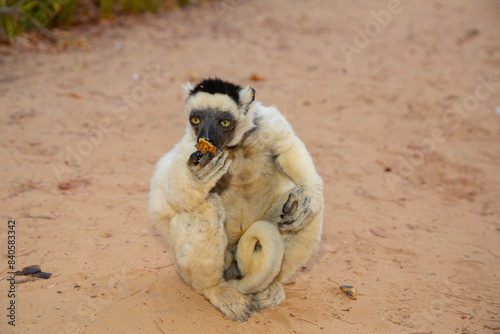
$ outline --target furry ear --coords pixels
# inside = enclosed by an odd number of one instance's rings
[[[183,85],[183,99],[185,103],[193,91],[194,89],[194,88],[188,81],[187,83]]]
[[[255,89],[250,86],[246,86],[246,87],[240,90],[239,93],[239,97],[240,105],[244,106],[246,110],[248,110],[248,106],[254,101],[255,97]]]

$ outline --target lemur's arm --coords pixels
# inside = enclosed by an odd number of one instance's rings
[[[319,212],[323,205],[323,183],[321,178],[316,171],[313,161],[303,142],[294,134],[290,127],[288,131],[282,133],[276,138],[275,151],[275,163],[277,168],[293,182],[295,186],[283,208],[282,221],[278,224],[282,230],[298,230],[304,226]]]
[[[294,184],[298,186],[308,186],[320,190],[322,186],[322,181],[316,170],[311,157],[303,143],[295,135],[294,142],[277,155],[276,162],[277,167],[286,175],[287,175]]]
[[[163,187],[166,199],[170,206],[177,212],[191,211],[197,207],[205,201],[209,192],[215,185],[218,180],[227,170],[230,164],[227,154],[219,151],[206,165],[202,166],[202,164],[194,165],[190,162],[189,152],[194,152],[195,148],[185,137],[180,144],[181,146],[169,167]]]

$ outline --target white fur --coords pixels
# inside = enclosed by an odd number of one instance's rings
[[[183,280],[208,299],[232,320],[247,320],[257,304],[260,308],[279,304],[284,297],[284,291],[281,285],[311,254],[321,235],[323,208],[322,181],[305,146],[295,135],[290,125],[276,108],[263,106],[257,102],[253,102],[253,89],[246,87],[239,92],[241,102],[239,106],[226,95],[199,92],[193,96],[186,95],[186,110],[214,108],[231,112],[236,119],[237,124],[233,140],[224,151],[228,160],[212,180],[201,182],[187,164],[188,158],[195,150],[196,139],[189,125],[181,141],[159,161],[152,180],[148,207],[151,220],[168,239],[172,258],[176,268]],[[308,212],[290,226],[278,227],[283,208],[289,197],[298,199],[308,207],[299,207],[300,212]],[[244,278],[225,282],[222,271],[230,265],[230,251],[236,254],[236,260]],[[210,192],[218,182],[229,186],[218,194]],[[184,88],[188,91],[192,89],[189,84]]]
[[[250,86],[246,86],[246,87],[240,90],[239,95],[240,104],[244,106],[249,106],[254,100],[254,89]]]
[[[217,109],[224,111],[228,111],[234,114],[236,114],[238,110],[238,106],[236,104],[231,98],[226,95],[220,94],[212,94],[204,92],[199,92],[194,95],[188,98],[185,106],[186,116],[188,116],[191,110]]]

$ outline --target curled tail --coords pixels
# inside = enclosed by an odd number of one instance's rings
[[[281,235],[276,225],[266,221],[257,221],[251,225],[239,240],[236,252],[236,259],[242,278],[239,280],[232,280],[228,282],[241,292],[245,294],[258,292],[266,288],[280,272],[284,253],[284,243]]]

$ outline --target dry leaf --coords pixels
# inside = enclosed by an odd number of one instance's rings
[[[88,179],[74,179],[76,180],[71,180],[64,182],[62,182],[58,184],[58,188],[61,190],[70,190],[74,188],[82,186],[86,186],[90,184],[90,180]]]
[[[357,298],[356,289],[352,286],[343,285],[339,287],[348,297],[354,300],[358,299]]]
[[[379,231],[376,231],[372,229],[370,229],[370,231],[374,236],[382,238],[386,238],[387,237],[379,228]]]
[[[484,325],[484,327],[490,329],[495,330],[499,330],[500,328],[500,327],[495,327],[487,325]]]
[[[199,76],[197,72],[191,71],[188,75],[188,80],[193,81],[194,81],[198,80]]]
[[[76,99],[84,99],[82,98],[84,97],[79,94],[72,92],[68,92],[66,93],[61,93],[57,95],[61,96],[65,96]]]
[[[253,81],[265,81],[266,79],[265,77],[257,75],[258,74],[254,73],[252,75],[251,73],[250,80]]]

